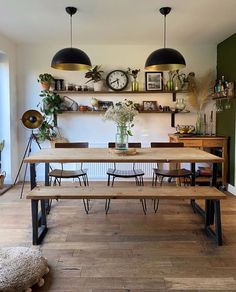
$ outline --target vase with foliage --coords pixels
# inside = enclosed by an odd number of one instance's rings
[[[103,88],[103,78],[102,73],[105,71],[100,70],[101,68],[102,67],[97,65],[92,68],[88,70],[89,71],[85,73],[85,78],[86,78],[90,79],[85,83],[93,82],[94,84],[94,91],[101,91]]]
[[[104,120],[110,120],[115,122],[117,126],[116,141],[116,149],[121,150],[127,150],[128,148],[128,136],[132,136],[131,128],[134,126],[134,118],[138,113],[138,112],[133,102],[128,100],[124,100],[124,101],[116,103],[114,106],[110,106],[104,115]]]
[[[44,74],[40,74],[38,78],[38,82],[40,82],[43,90],[49,90],[49,89],[51,85],[54,80],[53,76],[51,74],[47,73],[42,73]]]
[[[131,90],[134,91],[139,91],[139,82],[137,80],[138,73],[140,72],[140,69],[134,69],[128,68],[127,72],[128,74],[128,75],[132,76],[133,79],[131,83]]]

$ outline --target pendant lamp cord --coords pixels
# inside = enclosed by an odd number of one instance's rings
[[[72,15],[70,15],[70,43],[72,49]]]
[[[166,48],[166,15],[164,15],[164,48]]]

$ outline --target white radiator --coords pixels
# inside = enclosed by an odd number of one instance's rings
[[[114,164],[112,163],[84,163],[82,168],[87,168],[88,170],[88,174],[89,180],[106,180],[107,176],[106,172],[109,167],[113,168]],[[151,178],[152,176],[152,171],[153,167],[157,167],[155,163],[135,163],[135,168],[143,170],[145,174],[144,178]],[[133,166],[132,163],[118,163],[117,162],[116,167],[120,169],[132,169]],[[77,168],[80,168],[80,164],[78,164]]]

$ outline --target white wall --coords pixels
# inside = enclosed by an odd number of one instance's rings
[[[1,123],[0,125],[1,129],[0,133],[1,133],[0,139],[4,139],[6,141],[6,145],[2,154],[2,158],[3,162],[2,169],[7,171],[6,183],[12,182],[16,174],[18,166],[18,157],[17,122],[17,106],[16,85],[16,81],[15,77],[16,73],[16,62],[15,58],[16,54],[16,48],[14,43],[3,35],[0,35],[1,68],[4,72],[1,80],[4,84],[1,84],[1,88],[5,88],[1,90],[1,105],[0,113],[2,113],[1,118]],[[6,98],[5,103],[2,99]]]
[[[51,73],[53,76],[62,78],[69,82],[82,85],[85,83],[84,72],[74,72],[57,70],[50,68],[51,59],[56,52],[64,46],[47,44],[28,45],[18,45],[17,56],[17,84],[19,91],[19,97],[18,118],[28,109],[37,109],[37,105],[40,100],[40,87],[37,81],[38,74],[46,72]],[[144,85],[144,64],[147,57],[157,47],[144,46],[108,45],[104,46],[91,45],[80,47],[89,55],[93,64],[101,65],[106,73],[114,69],[140,68],[142,72],[137,77],[143,87]],[[100,115],[84,114],[78,114],[65,114],[59,116],[59,126],[63,135],[71,141],[88,141],[92,147],[106,146],[108,141],[114,141],[115,133],[115,125],[111,122],[104,122]],[[149,146],[150,141],[168,141],[168,133],[172,133],[176,130],[170,126],[170,122],[171,118],[169,114],[140,114],[135,121],[134,135],[129,141],[141,141],[144,146]],[[216,46],[200,45],[198,46],[189,44],[177,48],[185,57],[187,64],[186,72],[194,71],[198,76],[204,74],[207,70],[216,68]],[[159,104],[174,106],[171,95],[167,94],[133,95],[113,95],[111,94],[104,96],[94,96],[98,99],[115,101],[127,98],[141,103],[144,100],[157,100]],[[196,116],[194,113],[176,115],[176,124],[195,124]],[[30,132],[21,125],[19,127],[20,153],[23,153]],[[94,95],[91,92],[91,96],[86,95],[82,96],[70,95],[80,104],[85,104],[90,105],[90,100]]]

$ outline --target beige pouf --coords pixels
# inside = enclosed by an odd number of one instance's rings
[[[49,272],[47,261],[42,255],[42,254],[37,248],[19,247],[11,247],[9,248],[0,248],[0,291],[11,292],[31,291],[30,287],[37,283],[40,287],[43,286],[44,282],[43,276]]]

